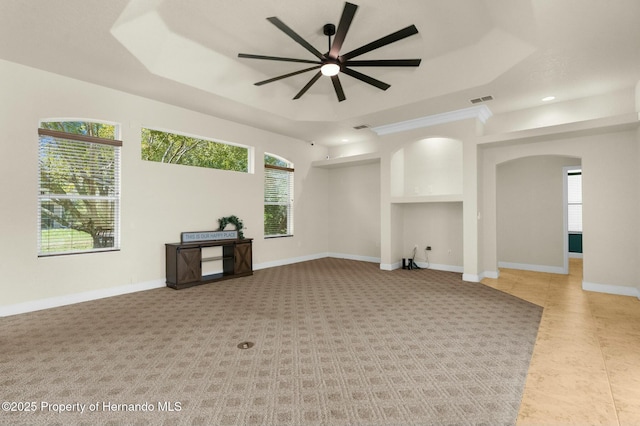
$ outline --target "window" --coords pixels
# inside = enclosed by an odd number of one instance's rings
[[[264,158],[265,162],[264,167],[265,179],[264,218],[264,233],[266,238],[289,236],[293,236],[293,196],[294,174],[293,163],[281,157],[271,154],[265,154]]]
[[[568,211],[568,232],[583,232],[582,223],[582,176],[580,170],[569,170],[567,177],[567,189]]]
[[[226,170],[244,172],[249,172],[249,147],[215,141],[173,133],[143,128],[142,133],[141,153],[143,160]]]
[[[120,151],[122,142],[115,139],[116,126],[102,123],[77,121],[42,122],[39,132],[38,255],[43,256],[119,249],[120,177]]]

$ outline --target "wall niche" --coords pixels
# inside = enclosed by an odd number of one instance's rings
[[[391,198],[396,202],[443,201],[461,200],[463,189],[463,145],[461,141],[454,139],[438,137],[432,137],[419,140],[406,145],[394,153],[391,159]]]

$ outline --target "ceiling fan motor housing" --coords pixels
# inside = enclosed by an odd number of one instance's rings
[[[336,28],[334,24],[329,23],[324,25],[323,30],[324,35],[328,36],[332,36],[335,35],[336,31]]]

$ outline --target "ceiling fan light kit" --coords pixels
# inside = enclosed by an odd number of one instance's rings
[[[323,65],[322,64],[321,70],[322,74],[326,76],[333,76],[337,75],[340,71],[340,65],[339,65],[335,63],[327,63]]]
[[[276,17],[266,18],[273,24],[317,58],[313,60],[260,55],[239,53],[238,57],[242,58],[311,64],[315,66],[299,70],[255,83],[258,86],[277,81],[310,71],[317,70],[315,75],[311,79],[296,95],[293,99],[299,99],[323,75],[331,78],[338,101],[343,102],[346,98],[338,75],[342,73],[383,90],[387,90],[390,85],[365,74],[355,71],[351,67],[418,67],[422,59],[351,60],[356,57],[419,33],[414,24],[344,54],[339,53],[356,12],[358,5],[346,2],[337,28],[332,24],[325,24],[322,31],[328,38],[329,51],[323,54]],[[331,36],[335,36],[332,43]]]

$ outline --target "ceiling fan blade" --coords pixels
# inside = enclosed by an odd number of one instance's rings
[[[298,93],[293,99],[299,99],[322,75],[322,74],[319,70],[314,76]]]
[[[266,80],[255,83],[254,84],[254,85],[259,86],[276,81],[289,77],[304,73],[312,70],[320,68],[320,64],[316,66],[297,71],[276,77]]]
[[[269,60],[279,61],[292,62],[301,63],[318,64],[322,63],[319,61],[307,60],[303,59],[289,58],[269,56],[249,54],[239,53],[237,57],[244,58],[254,59]]]
[[[342,60],[347,60],[387,45],[405,38],[418,33],[418,31],[414,24],[405,28],[388,35],[372,42],[359,48],[340,56],[344,59]]]
[[[401,59],[397,60],[353,60],[345,62],[343,66],[354,66],[377,67],[385,67],[389,66],[396,67],[416,67],[420,65],[422,59]]]
[[[344,101],[346,98],[340,81],[338,75],[336,75],[331,77],[332,82],[337,96],[339,101],[340,102]]]
[[[323,54],[321,53],[299,35],[280,20],[276,17],[267,18],[271,23],[277,27],[291,38],[310,52],[319,59],[323,60],[324,58]]]
[[[390,86],[389,84],[385,83],[374,78],[361,73],[351,69],[343,67],[342,72],[350,76],[369,84],[374,86],[382,90],[387,90]]]
[[[334,59],[338,58],[340,50],[355,14],[358,6],[354,4],[346,2],[343,11],[331,48],[329,52],[329,57]]]

